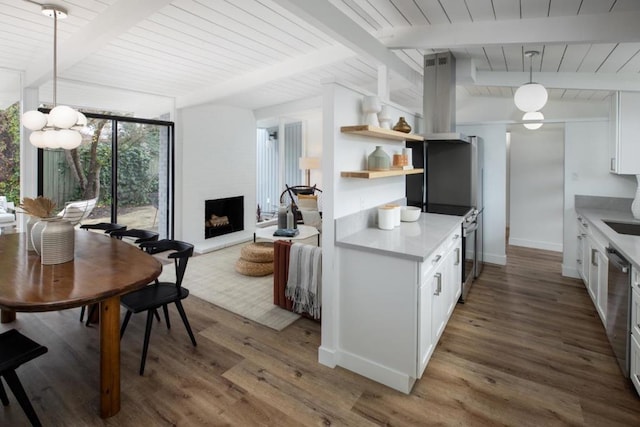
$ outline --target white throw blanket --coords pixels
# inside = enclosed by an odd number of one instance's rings
[[[297,313],[307,312],[315,319],[319,319],[321,311],[321,282],[322,278],[321,257],[321,248],[306,244],[294,243],[290,249],[290,253],[288,278],[285,295],[293,300],[293,310]]]

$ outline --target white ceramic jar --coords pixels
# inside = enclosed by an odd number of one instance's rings
[[[384,230],[393,230],[395,222],[395,217],[394,208],[387,205],[378,207],[378,228]]]

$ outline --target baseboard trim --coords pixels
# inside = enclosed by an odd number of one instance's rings
[[[336,361],[336,351],[322,346],[320,346],[318,350],[318,362],[323,365],[331,368],[335,368],[337,364]]]
[[[580,277],[578,271],[576,267],[568,267],[564,265],[562,265],[562,276],[567,277],[573,278],[580,279]]]
[[[494,254],[484,253],[483,258],[484,263],[490,264],[501,265],[503,266],[507,264],[507,256],[505,255],[498,255]]]
[[[516,246],[531,248],[536,249],[546,250],[558,252],[563,252],[563,245],[559,243],[546,242],[540,241],[533,241],[524,239],[510,238],[509,241],[509,245]]]
[[[403,393],[409,394],[415,382],[415,378],[361,357],[349,352],[339,351],[338,357],[339,361],[339,365],[351,371],[378,382]]]

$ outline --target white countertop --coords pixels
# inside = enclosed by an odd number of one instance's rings
[[[640,236],[627,235],[618,233],[605,224],[602,220],[610,220],[631,223],[640,223],[640,221],[634,219],[630,212],[606,209],[588,208],[576,208],[576,212],[586,220],[604,236],[610,243],[615,248],[623,254],[635,267],[640,269]]]
[[[390,230],[383,230],[376,228],[369,228],[362,230],[336,241],[336,246],[376,253],[395,257],[423,262],[456,228],[460,230],[463,216],[456,216],[426,213],[422,213],[417,222],[402,222],[400,226]]]

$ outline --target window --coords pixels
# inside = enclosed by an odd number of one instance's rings
[[[174,123],[163,121],[85,113],[88,119],[87,134],[83,136],[83,143],[77,150],[39,150],[39,173],[38,192],[54,200],[60,208],[68,201],[98,198],[97,205],[85,223],[116,222],[128,227],[159,231],[161,238],[173,238],[173,181]]]
[[[278,127],[257,129],[257,195],[256,200],[264,221],[273,217],[277,211],[280,195],[285,188],[285,184],[290,186],[303,184],[303,176],[299,166],[299,159],[302,155],[303,150],[302,133],[302,122],[297,122],[284,125],[284,137],[278,135]]]

